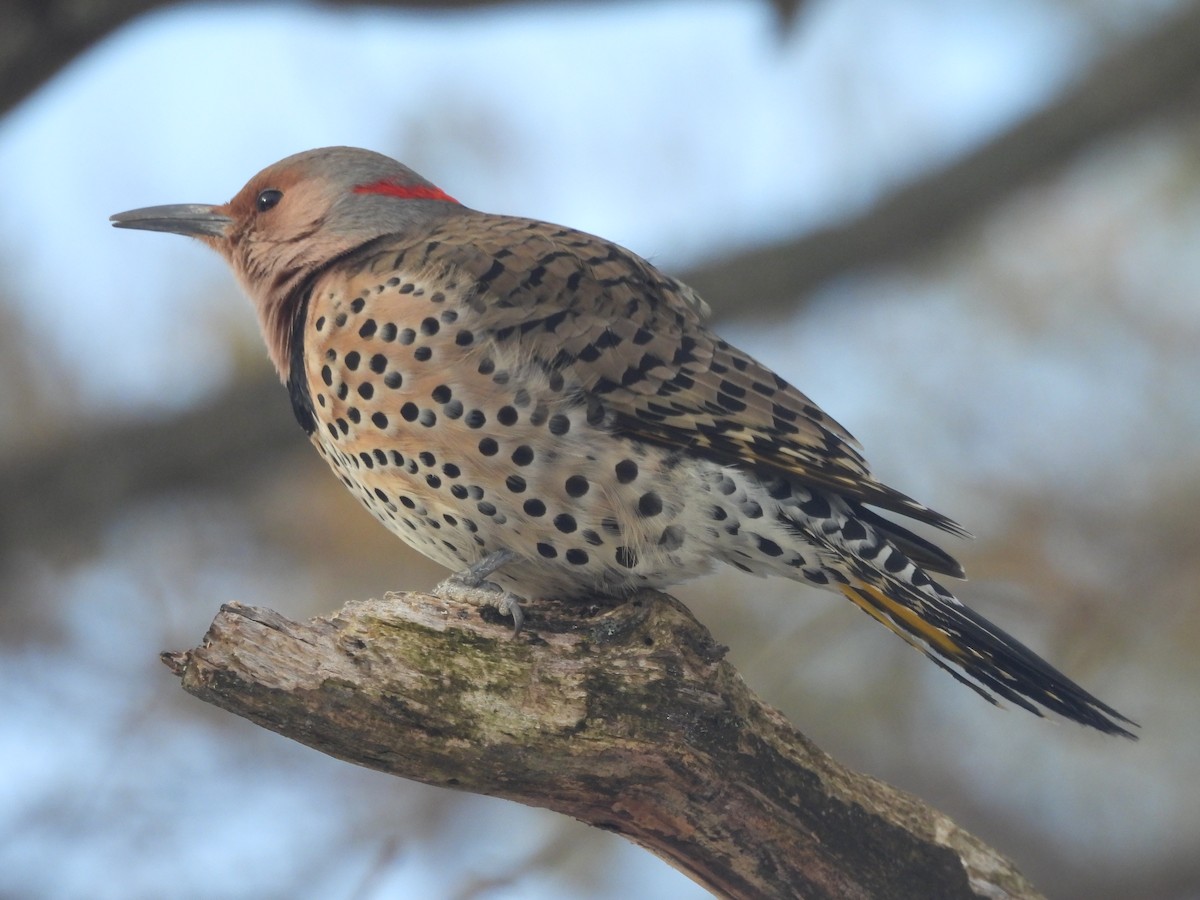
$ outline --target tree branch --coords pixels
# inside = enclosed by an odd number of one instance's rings
[[[4,22],[5,37],[0,38],[0,114],[10,109],[52,77],[79,54],[132,19],[153,11],[183,5],[177,0],[0,0],[0,21]],[[323,5],[337,7],[365,7],[369,6],[446,11],[485,7],[516,6],[516,0],[324,0]],[[795,18],[801,0],[771,0],[783,25]],[[526,5],[547,0],[520,0],[520,5]],[[555,5],[562,5],[565,0],[554,0]]]
[[[789,313],[795,310],[797,297],[848,271],[928,252],[935,242],[955,233],[1021,187],[1049,173],[1097,141],[1176,109],[1194,107],[1200,92],[1200,3],[1192,2],[1143,36],[1116,49],[1045,107],[954,162],[898,188],[860,216],[727,259],[718,258],[687,274],[685,280],[710,302],[718,315]]]
[[[4,37],[0,39],[0,114],[7,111],[47,81],[77,56],[108,35],[135,18],[154,11],[182,5],[178,0],[0,0],[0,20],[5,23]],[[363,0],[325,0],[325,6],[389,6],[419,9],[451,9],[510,4],[511,0]]]
[[[223,607],[198,649],[162,655],[187,692],[334,757],[403,777],[552,809],[628,838],[664,858],[718,895],[730,897],[887,898],[1036,897],[1036,892],[1008,861],[916,798],[840,766],[751,693],[706,629],[675,598],[648,591],[628,603],[562,604],[542,600],[530,608],[530,628],[514,641],[508,622],[488,621],[474,608],[418,593],[350,603],[333,617],[294,623],[272,611],[233,604]]]
[[[288,406],[285,389],[265,365],[208,403],[165,420],[108,422],[70,431],[70,439],[48,446],[35,446],[7,459],[0,456],[0,546],[10,550],[30,544],[54,551],[90,542],[117,509],[166,491],[216,487],[236,491],[258,478],[291,448],[304,453],[307,443]],[[71,514],[64,517],[62,503],[46,503],[47,497],[70,499]]]

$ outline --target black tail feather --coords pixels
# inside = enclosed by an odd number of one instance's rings
[[[859,504],[851,504],[851,508],[856,516],[877,530],[914,562],[927,571],[961,579],[966,577],[962,566],[955,558],[932,542],[925,539],[896,523]]]
[[[1016,639],[952,597],[948,592],[921,589],[892,579],[880,584],[878,573],[864,572],[857,583],[847,586],[843,592],[861,608],[922,651],[937,664],[995,704],[997,695],[1035,714],[1042,715],[1040,707],[1107,734],[1114,734],[1137,740],[1135,735],[1121,724],[1138,727],[1136,723],[1093,696]]]

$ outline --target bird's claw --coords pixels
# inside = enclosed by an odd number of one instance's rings
[[[510,616],[514,624],[513,637],[517,636],[522,630],[524,625],[524,614],[520,606],[520,600],[516,595],[485,579],[504,565],[516,558],[515,554],[507,550],[499,550],[490,554],[471,566],[450,576],[437,585],[433,591],[435,596],[497,609],[501,614]]]

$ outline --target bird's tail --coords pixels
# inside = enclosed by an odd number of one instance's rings
[[[915,566],[905,566],[905,579],[863,564],[863,560],[851,560],[849,582],[838,586],[851,601],[989,701],[998,705],[997,695],[1041,717],[1043,708],[1100,731],[1137,739],[1122,723],[1136,727],[1136,724],[1080,687],[1020,642],[967,607]]]

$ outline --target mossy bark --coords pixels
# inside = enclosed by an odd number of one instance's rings
[[[730,897],[887,898],[1038,897],[1009,862],[921,801],[837,764],[749,690],[709,633],[677,600],[650,591],[625,604],[530,604],[528,629],[514,640],[509,624],[479,610],[420,593],[350,603],[334,616],[297,624],[272,611],[233,604],[222,608],[200,648],[163,656],[185,688],[196,696],[332,756],[409,779],[543,806],[625,836],[662,857],[717,894]]]

